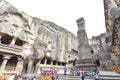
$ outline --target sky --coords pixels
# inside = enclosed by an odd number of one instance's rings
[[[96,36],[102,33],[106,32],[105,26],[104,15],[103,0],[5,0],[8,2],[18,9],[19,10],[26,13],[26,14],[43,19],[44,20],[50,21],[56,23],[58,25],[63,27],[76,35],[77,35],[77,32],[78,28],[76,22],[77,19],[81,17],[84,17],[85,21],[85,28],[89,39],[90,38],[93,36]]]

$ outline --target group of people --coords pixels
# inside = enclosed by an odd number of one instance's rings
[[[81,78],[81,80],[84,80],[85,74],[85,73],[83,69],[79,69],[75,74],[75,71],[73,67],[71,67],[70,70],[70,75],[73,76],[80,76]],[[98,75],[97,70],[90,70],[88,75],[91,77],[94,77],[94,80],[99,80],[99,79]],[[64,75],[66,75],[67,69],[66,65],[65,67],[64,65]]]
[[[92,77],[94,77],[95,80],[99,80],[98,73],[96,70],[90,70],[89,72],[89,76]]]
[[[70,75],[73,76],[78,76],[79,75],[80,76],[82,80],[84,80],[84,70],[83,69],[79,70],[76,74],[73,67],[71,67],[70,71]],[[64,74],[66,77],[67,68],[68,67],[64,66]]]
[[[26,78],[23,78],[19,75],[11,74],[8,78],[7,80],[26,80]]]
[[[54,80],[54,79],[59,80],[58,77],[59,77],[58,74],[58,69],[52,68],[51,67],[51,72],[53,76],[53,79]]]
[[[78,72],[75,73],[75,71],[73,67],[71,67],[70,70],[70,75],[73,76],[80,76],[81,80],[84,80],[85,75],[85,71],[83,69],[79,69]],[[54,80],[59,80],[58,70],[56,68],[52,67],[51,66],[50,74],[54,75],[53,76],[53,80],[56,79]],[[89,71],[89,74],[87,74],[91,77],[95,77],[95,80],[99,80],[98,75],[96,70],[93,70]],[[65,65],[63,69],[64,71],[64,75],[65,77],[68,71],[66,66]],[[40,69],[41,71],[42,73],[42,68]]]
[[[54,76],[52,78],[52,80],[56,79],[57,80],[58,80],[58,69],[53,67],[49,68],[51,69],[46,71],[43,69],[43,67],[40,68],[41,75],[45,74],[50,75]]]
[[[79,69],[79,71],[74,75],[76,76],[80,76],[81,78],[81,80],[84,80],[85,73],[83,69]]]

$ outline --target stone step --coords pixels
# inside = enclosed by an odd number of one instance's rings
[[[117,73],[113,71],[100,71],[99,74],[99,78],[102,80],[120,80],[120,74]]]
[[[71,76],[65,75],[67,76],[61,75],[59,75],[59,79],[62,80],[80,80],[82,78],[79,76]],[[86,80],[93,80],[95,78],[86,76],[85,79]]]

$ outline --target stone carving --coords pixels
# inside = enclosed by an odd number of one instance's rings
[[[108,31],[110,30],[106,31],[109,33],[109,38],[112,38],[110,40],[111,46],[110,44],[109,50],[111,50],[111,56],[112,60],[116,61],[113,63],[116,63],[117,66],[119,64],[118,60],[119,62],[119,57],[118,59],[120,52],[120,14],[119,1],[117,0],[104,0],[105,10],[105,17],[107,17],[111,16],[110,17],[111,21],[111,25],[110,26],[111,32]],[[108,24],[106,21],[106,27],[107,29],[107,24]],[[110,11],[110,15],[108,16],[108,15]],[[107,20],[110,18],[105,19],[107,18],[104,19]],[[106,10],[107,8],[107,12]]]
[[[110,60],[109,59],[106,63],[106,68],[114,67],[113,66],[113,62]]]
[[[88,39],[85,29],[85,23],[84,18],[81,18],[76,21],[78,26],[78,30],[77,34],[79,46],[78,44],[78,52],[80,56],[81,60],[82,59],[90,58],[91,57],[90,52],[90,48],[88,43]]]
[[[119,39],[119,29],[120,25],[118,24],[120,24],[119,20],[115,20],[114,26],[113,29],[113,42],[112,40],[113,51],[115,54],[119,54],[120,53],[120,49],[119,44],[120,46]]]
[[[37,59],[43,59],[45,56],[46,48],[47,44],[45,42],[41,41],[39,37],[37,37],[33,46],[34,50],[34,57]]]
[[[95,62],[95,58],[93,58],[90,52],[90,47],[88,43],[88,39],[85,28],[85,22],[83,17],[81,18],[80,18],[76,21],[78,26],[77,39],[78,37],[78,48],[79,58],[80,56],[79,60],[76,61],[75,69],[76,73],[79,69],[82,69],[86,71],[86,72],[90,70],[94,70],[97,69],[97,66]]]
[[[9,44],[5,44],[4,43],[4,47],[6,47],[9,45],[9,47],[14,46],[15,49],[14,52],[18,50],[20,52],[17,54],[11,54],[14,55],[19,56],[23,59],[24,63],[23,68],[24,69],[23,72],[26,73],[26,72],[29,73],[36,71],[35,68],[37,66],[41,63],[46,65],[47,64],[51,65],[53,61],[54,62],[59,63],[59,66],[65,66],[63,65],[68,64],[69,61],[75,59],[75,56],[77,60],[78,59],[77,48],[77,37],[73,34],[67,30],[59,26],[52,22],[40,19],[40,18],[33,17],[28,15],[24,13],[19,11],[11,5],[3,0],[0,0],[0,38],[2,38],[2,42],[4,40],[3,36],[7,35],[7,39],[11,39],[9,40]],[[72,57],[68,60],[67,56],[72,54],[76,55],[74,56],[70,56]],[[7,51],[3,53],[9,53],[8,50]],[[16,50],[16,46],[20,48],[18,48]],[[4,48],[6,49],[8,48]],[[2,54],[1,52],[0,54]]]

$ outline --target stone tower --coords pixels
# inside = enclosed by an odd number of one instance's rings
[[[89,44],[88,43],[88,39],[85,28],[85,22],[83,17],[81,18],[80,18],[75,22],[77,22],[78,30],[77,34],[78,42],[78,48],[79,58],[82,59],[87,59],[91,57]]]
[[[95,61],[96,60],[92,59],[92,56],[90,52],[90,47],[88,43],[88,39],[85,28],[85,22],[83,17],[81,18],[80,18],[75,22],[77,22],[78,30],[77,34],[78,42],[78,46],[79,60],[76,61],[75,65],[75,69],[76,73],[79,69],[83,69],[85,71],[85,75],[86,75],[88,71],[97,69],[97,64],[96,66]]]

